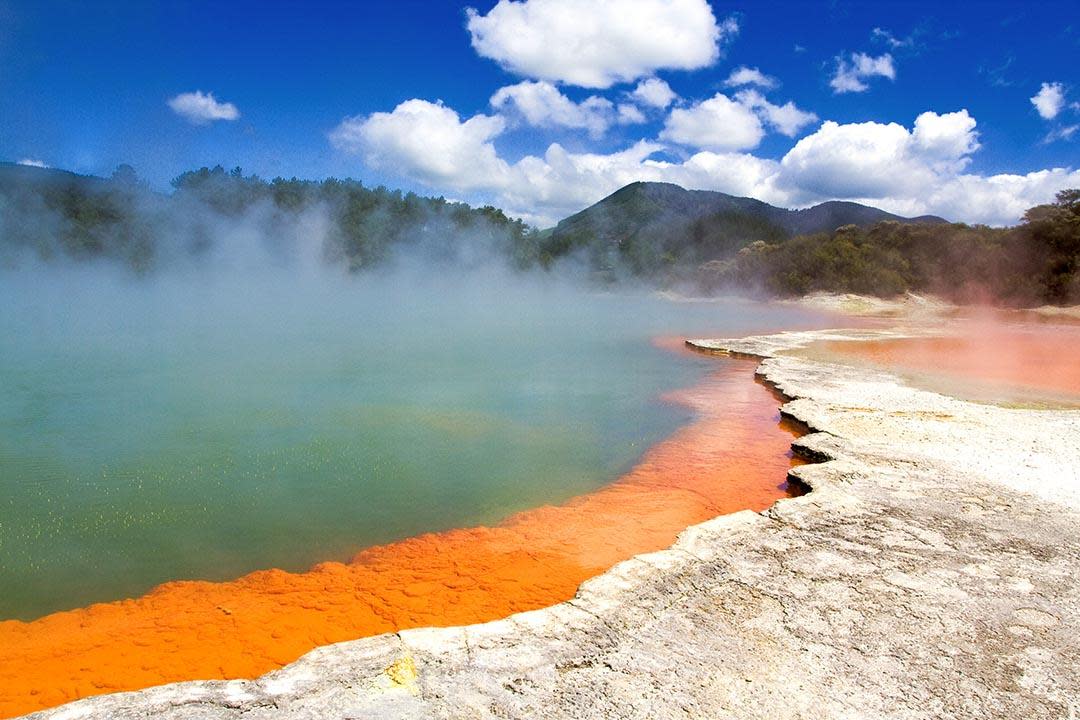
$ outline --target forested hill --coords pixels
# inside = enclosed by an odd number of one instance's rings
[[[860,293],[887,297],[909,291],[928,292],[959,302],[1006,304],[1016,306],[1051,304],[1071,305],[1080,303],[1080,189],[1059,191],[1055,202],[1029,208],[1019,226],[1002,228],[948,224],[880,222],[866,228],[848,224],[830,232],[801,235],[779,242],[755,241],[728,258],[709,261],[697,267],[695,284],[704,291],[734,290],[772,296],[797,296],[819,291]]]
[[[473,208],[466,204],[378,187],[370,188],[359,181],[330,179],[319,182],[279,178],[269,180],[217,167],[186,172],[174,179],[172,193],[152,192],[129,165],[121,165],[111,178],[90,177],[59,170],[0,163],[0,266],[64,259],[81,261],[97,259],[115,261],[142,273],[176,262],[213,264],[228,261],[248,268],[262,261],[281,266],[299,260],[341,265],[352,271],[380,266],[409,251],[429,262],[480,264],[499,257],[519,267],[531,264],[530,241],[536,231],[491,206]]]
[[[908,219],[857,203],[834,201],[801,210],[787,210],[753,199],[709,191],[689,190],[667,183],[637,182],[626,186],[586,209],[561,221],[542,242],[541,256],[546,262],[568,254],[585,255],[595,270],[618,271],[626,268],[636,275],[647,276],[726,257],[755,241],[777,242],[797,235],[831,231],[845,225],[867,226],[881,221],[945,223],[941,218],[930,216]]]
[[[104,188],[108,181],[104,178],[82,175],[60,169],[46,168],[30,165],[23,165],[7,162],[0,162],[0,190],[7,194],[17,190],[31,190],[36,192],[51,191],[90,192]]]
[[[490,206],[480,208],[347,180],[264,179],[216,167],[186,172],[174,179],[172,193],[151,192],[128,165],[120,166],[111,178],[86,177],[63,171],[0,163],[0,268],[50,261],[110,261],[144,274],[174,264],[240,268],[335,265],[351,272],[376,271],[405,258],[428,267],[485,267],[494,262],[522,270],[567,271],[567,266],[588,268],[594,281],[610,283],[630,278],[658,287],[679,286],[697,291],[789,296],[818,291],[851,292],[888,296],[910,291],[932,292],[959,301],[989,301],[1020,305],[1080,303],[1080,190],[1061,191],[1055,202],[1029,209],[1020,225],[1006,229],[950,223],[935,217],[907,219],[854,203],[830,202],[805,210],[787,211],[755,200],[652,183],[635,183],[542,233]]]

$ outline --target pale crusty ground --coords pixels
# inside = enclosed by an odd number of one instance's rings
[[[1031,312],[1050,318],[1080,321],[1080,306],[1070,306],[1064,307],[1047,305],[1032,309]]]
[[[812,428],[795,443],[798,451],[821,462],[793,470],[814,492],[776,505],[765,513],[742,512],[691,527],[670,550],[635,558],[584,584],[573,601],[496,622],[461,628],[412,630],[325,647],[257,681],[195,682],[85,700],[35,715],[40,718],[623,718],[1073,718],[1080,714],[1080,446],[1080,411],[1016,410],[969,403],[905,386],[889,373],[827,364],[775,353],[826,337],[878,337],[889,333],[832,331],[693,343],[703,349],[761,355],[760,375],[790,398],[782,411]]]
[[[796,299],[777,301],[783,304],[796,305],[817,311],[851,316],[928,319],[947,315],[956,311],[959,306],[932,296],[908,293],[893,299],[889,299],[846,293],[841,294],[829,293],[813,293]]]
[[[857,317],[876,318],[923,323],[929,323],[945,318],[975,314],[982,315],[989,313],[1005,319],[1041,318],[1058,322],[1080,322],[1080,306],[1044,306],[1020,309],[993,308],[989,306],[962,306],[934,296],[909,293],[889,299],[846,293],[814,293],[800,298],[777,301],[778,304],[795,305],[819,312]]]

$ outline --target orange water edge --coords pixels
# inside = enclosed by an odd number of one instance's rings
[[[568,600],[585,580],[634,555],[668,547],[685,527],[719,515],[746,509],[761,510],[788,494],[785,475],[795,461],[789,451],[794,431],[780,423],[775,396],[752,379],[753,361],[721,360],[716,371],[696,387],[670,394],[667,399],[693,408],[695,420],[646,452],[634,469],[607,487],[557,506],[545,506],[516,514],[498,525],[434,533],[364,550],[347,563],[326,562],[300,574],[266,569],[229,582],[178,581],[164,584],[142,597],[53,614],[30,622],[0,621],[0,716],[7,717],[57,705],[80,697],[192,679],[253,678],[288,663],[320,645],[418,626],[447,626],[482,622]]]
[[[868,341],[828,341],[820,343],[818,350],[827,355],[850,358],[890,369],[914,371],[970,383],[976,381],[990,386],[1028,388],[1068,397],[1080,396],[1080,326],[1008,325],[990,322],[963,323],[946,329],[947,335],[938,337],[921,337]]]

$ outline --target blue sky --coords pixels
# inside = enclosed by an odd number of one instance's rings
[[[634,179],[665,180],[799,207],[833,197],[858,200],[904,213],[934,212],[969,222],[1012,223],[1022,209],[1080,181],[1080,17],[1074,2],[782,2],[726,3],[701,0],[540,0],[462,3],[437,1],[268,3],[264,2],[72,2],[0,0],[0,159],[37,162],[90,174],[109,174],[118,163],[128,162],[157,189],[186,168],[220,164],[267,176],[343,176],[476,202],[492,202],[541,225],[575,211]]]

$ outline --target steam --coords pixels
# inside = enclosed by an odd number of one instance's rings
[[[281,192],[298,192],[300,197],[278,200],[279,185],[216,170],[201,178],[203,185],[164,196],[139,185],[134,173],[108,181],[91,178],[33,177],[0,183],[0,268],[111,264],[139,275],[186,274],[197,273],[218,276],[272,272],[303,278],[341,275],[372,270],[384,274],[402,268],[435,272],[471,273],[483,268],[512,266],[528,228],[492,209],[475,210],[465,205],[329,181],[321,186],[296,182]]]

